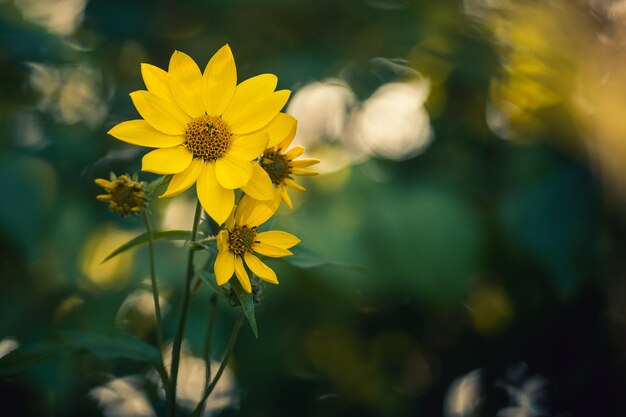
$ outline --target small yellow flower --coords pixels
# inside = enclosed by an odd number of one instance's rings
[[[96,179],[94,183],[103,188],[108,193],[99,195],[96,198],[101,201],[107,201],[109,204],[109,209],[118,213],[123,216],[130,214],[138,214],[142,209],[146,201],[146,197],[143,188],[145,183],[137,181],[136,176],[132,179],[127,175],[122,175],[118,177],[111,172],[110,180],[100,179]]]
[[[243,260],[248,268],[259,278],[270,283],[278,284],[277,276],[274,271],[262,262],[253,252],[270,257],[281,257],[293,255],[288,249],[301,242],[298,238],[286,232],[280,231],[273,231],[257,232],[257,227],[269,219],[273,215],[277,208],[275,201],[260,201],[244,196],[235,210],[226,222],[226,230],[221,230],[217,237],[218,253],[215,263],[215,274],[218,285],[223,285],[229,281],[232,276],[236,275],[244,290],[250,294],[252,290],[249,276],[244,266]]]
[[[256,161],[265,148],[277,144],[289,121],[288,116],[280,112],[290,96],[290,90],[275,91],[278,78],[272,74],[264,74],[253,77],[238,84],[234,59],[230,47],[226,44],[210,60],[202,73],[191,57],[176,50],[171,57],[167,72],[152,65],[142,64],[141,71],[147,89],[129,94],[142,119],[123,122],[112,128],[108,133],[120,140],[136,145],[156,148],[142,158],[142,170],[159,174],[174,174],[167,189],[161,197],[170,197],[181,193],[195,184],[198,197],[204,209],[218,224],[223,224],[235,205],[234,190],[240,188],[247,194],[258,200],[267,200],[274,197],[270,178]]]
[[[278,194],[289,208],[293,208],[291,199],[287,192],[286,187],[290,187],[298,191],[305,191],[304,187],[297,183],[292,179],[292,175],[311,176],[317,175],[319,172],[306,168],[320,162],[316,159],[304,159],[294,160],[305,152],[303,147],[297,146],[288,151],[287,150],[295,135],[297,124],[296,120],[292,118],[292,127],[282,141],[276,145],[267,148],[264,152],[261,161],[261,165],[268,174],[272,182],[280,192]]]

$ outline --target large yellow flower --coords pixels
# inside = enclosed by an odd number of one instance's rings
[[[226,230],[220,231],[217,237],[218,253],[214,268],[218,285],[222,285],[229,281],[232,276],[236,275],[244,290],[250,293],[252,289],[249,276],[244,266],[243,261],[254,274],[261,279],[270,283],[278,284],[277,276],[274,271],[262,262],[253,252],[272,257],[283,257],[293,254],[288,249],[301,242],[298,238],[286,232],[280,231],[273,231],[257,232],[257,228],[271,217],[277,209],[276,201],[260,201],[244,196],[235,210],[226,222]]]
[[[234,59],[229,46],[225,45],[209,61],[203,73],[188,55],[176,50],[171,57],[167,72],[152,65],[142,63],[141,70],[147,89],[129,94],[142,119],[123,122],[112,128],[108,133],[120,140],[136,145],[157,148],[142,158],[142,170],[160,174],[174,174],[165,193],[160,197],[171,197],[184,191],[195,183],[198,197],[205,211],[219,224],[224,223],[234,206],[234,190],[240,188],[255,199],[264,200],[274,197],[270,178],[256,161],[265,149],[289,128],[290,119],[280,111],[289,98],[290,90],[275,91],[278,77],[271,74],[258,75],[238,84]]]
[[[286,150],[291,144],[295,136],[297,125],[296,121],[292,116],[285,115],[285,126],[288,126],[288,118],[291,118],[290,123],[291,129],[284,134],[286,130],[284,128],[280,133],[285,135],[280,136],[282,140],[277,144],[269,143],[261,159],[261,165],[268,174],[271,180],[278,190],[278,195],[289,208],[293,208],[291,199],[287,191],[287,186],[298,191],[305,191],[304,187],[294,181],[292,175],[313,176],[319,172],[306,168],[320,162],[316,159],[302,159],[294,160],[304,152],[303,146],[296,146],[288,151]]]

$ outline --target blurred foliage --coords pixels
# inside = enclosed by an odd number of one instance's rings
[[[154,324],[140,297],[148,287],[147,250],[141,245],[106,263],[99,262],[122,243],[142,233],[141,219],[119,219],[96,200],[95,178],[140,170],[141,150],[109,138],[105,132],[117,122],[137,117],[127,93],[143,88],[139,63],[148,62],[163,68],[175,48],[204,63],[224,42],[232,45],[240,79],[263,72],[279,74],[279,87],[299,91],[310,82],[336,79],[349,88],[346,120],[360,111],[383,85],[417,78],[428,84],[425,105],[428,134],[409,158],[383,159],[374,148],[351,147],[349,127],[320,134],[329,155],[345,155],[329,172],[306,182],[308,192],[294,198],[295,211],[282,210],[276,223],[304,241],[293,262],[274,261],[281,285],[271,286],[256,312],[259,340],[244,326],[232,363],[237,406],[212,409],[223,416],[450,416],[493,415],[508,406],[519,416],[534,415],[514,401],[534,386],[547,396],[549,415],[623,415],[626,410],[625,322],[626,231],[624,222],[626,78],[623,73],[624,1],[553,2],[496,0],[193,1],[0,0],[0,190],[0,357],[14,344],[32,348],[78,329],[86,334],[108,334],[121,327],[148,342],[155,342]],[[95,400],[92,390],[123,378],[128,392],[143,391],[159,415],[164,412],[163,400],[152,383],[130,384],[150,370],[145,364],[88,353],[90,348],[78,344],[78,353],[40,362],[23,374],[0,380],[1,415],[117,415]],[[154,247],[165,306],[165,335],[174,333],[183,285],[184,255],[178,243],[160,239]],[[160,230],[188,230],[193,214],[192,192],[177,200],[155,200],[152,211]],[[211,289],[204,284],[194,298],[187,331],[190,354],[201,355]],[[220,299],[213,356],[218,361],[236,311]],[[527,374],[509,375],[518,363],[527,363]],[[380,120],[392,139],[395,130]],[[482,389],[467,389],[480,380]]]

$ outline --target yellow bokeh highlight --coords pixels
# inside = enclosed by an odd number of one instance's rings
[[[124,287],[130,278],[133,264],[132,250],[123,253],[103,263],[102,261],[113,251],[140,233],[135,232],[131,232],[109,225],[101,228],[93,232],[89,237],[85,243],[79,261],[79,267],[85,278],[84,284],[89,289],[97,291],[118,289]]]
[[[487,335],[491,335],[499,333],[509,325],[513,317],[513,308],[509,299],[506,293],[502,288],[495,286],[486,286],[475,290],[470,294],[468,306],[469,308],[469,317],[472,325],[477,332]]]

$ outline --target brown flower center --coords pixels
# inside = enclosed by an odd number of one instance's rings
[[[261,163],[262,166],[267,173],[274,184],[279,184],[289,175],[290,171],[289,164],[282,154],[272,151],[265,151]]]
[[[202,158],[208,161],[214,161],[224,155],[228,149],[231,141],[231,134],[223,120],[219,117],[204,115],[189,122],[186,127],[185,136],[186,140],[184,144],[192,153],[194,157]]]
[[[252,247],[255,242],[254,239],[256,236],[256,228],[249,228],[246,226],[241,227],[236,227],[233,231],[229,233],[229,249],[237,255],[242,255],[248,252],[252,252]]]

